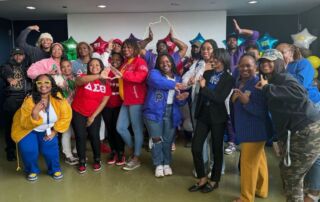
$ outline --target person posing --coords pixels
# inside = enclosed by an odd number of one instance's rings
[[[51,57],[47,59],[43,59],[37,62],[32,64],[29,68],[27,72],[28,77],[32,79],[35,79],[38,75],[45,74],[49,74],[55,76],[55,75],[59,75],[61,74],[60,65],[61,58],[63,57],[63,48],[61,44],[59,43],[53,43],[51,49]],[[60,83],[57,81],[55,77],[56,82]]]
[[[286,71],[290,74],[295,78],[296,78],[299,83],[308,91],[309,97],[312,102],[316,104],[317,107],[320,111],[320,94],[318,88],[313,84],[314,76],[315,71],[311,64],[307,59],[303,58],[298,48],[293,45],[284,43],[277,45],[277,50],[279,50],[282,54],[284,58],[284,60],[287,66],[286,67]]]
[[[79,165],[78,170],[80,174],[85,173],[86,171],[86,137],[88,133],[92,148],[94,161],[93,166],[93,171],[98,171],[101,169],[100,148],[100,140],[99,133],[101,122],[101,112],[105,106],[111,94],[111,90],[105,79],[107,79],[110,70],[104,68],[104,66],[101,60],[96,58],[92,58],[88,63],[87,69],[88,75],[83,74],[76,78],[76,86],[77,86],[74,98],[72,105],[73,113],[72,122],[72,126],[74,130],[76,138],[76,143],[77,153],[79,157]]]
[[[239,77],[236,82],[236,87],[231,99],[234,106],[234,115],[235,131],[237,135],[237,139],[240,143],[241,149],[240,163],[241,167],[240,185],[241,191],[240,199],[238,198],[233,202],[250,202],[254,201],[255,196],[266,198],[268,194],[268,173],[267,162],[264,147],[268,138],[267,129],[267,124],[268,112],[265,100],[262,92],[254,87],[259,82],[259,78],[256,74],[256,60],[254,54],[244,54],[240,59],[238,69],[239,67]]]
[[[5,125],[4,130],[6,145],[6,156],[8,161],[12,161],[16,160],[15,150],[16,148],[14,143],[11,137],[11,128],[14,114],[21,106],[25,97],[31,88],[31,81],[27,77],[26,73],[27,71],[27,67],[25,63],[25,55],[23,50],[19,48],[14,48],[11,54],[10,61],[1,68],[1,76],[5,82],[5,95],[3,107]]]
[[[121,107],[116,127],[118,132],[128,147],[130,151],[129,152],[132,156],[123,168],[125,170],[132,170],[138,168],[140,165],[139,156],[141,155],[141,151],[143,142],[143,131],[142,108],[145,98],[147,92],[146,83],[146,78],[148,73],[148,69],[146,63],[143,59],[139,57],[139,48],[136,40],[128,39],[123,42],[122,52],[125,59],[124,63],[120,69],[122,76],[119,80],[119,96],[123,99],[123,103]],[[128,128],[131,123],[133,129],[134,135],[134,144]]]
[[[109,158],[107,162],[110,165],[115,164],[119,166],[124,165],[125,163],[124,147],[124,143],[119,133],[117,132],[116,127],[117,122],[121,106],[123,102],[119,94],[119,84],[118,77],[121,76],[119,72],[115,72],[113,69],[119,70],[124,60],[121,54],[114,51],[111,55],[111,64],[112,68],[108,76],[111,80],[110,81],[111,90],[112,92],[109,100],[106,106],[102,112],[103,118],[106,124],[106,128],[108,136],[107,136],[109,144],[111,148],[111,153]]]
[[[61,86],[59,86],[62,90],[63,95],[66,100],[67,98],[67,100],[70,105],[73,101],[74,96],[75,92],[75,78],[73,74],[72,73],[72,66],[71,62],[66,59],[63,59],[60,64],[63,81]],[[65,163],[69,164],[70,165],[74,165],[78,164],[78,158],[74,157],[72,153],[71,144],[71,138],[72,134],[74,134],[72,127],[70,126],[68,130],[62,134],[61,142],[62,146],[62,152],[64,153],[65,157]]]
[[[245,48],[249,45],[255,44],[259,37],[259,32],[257,31],[246,29],[241,28],[235,19],[233,19],[234,28],[236,33],[237,34],[231,34],[227,36],[227,48],[230,55],[231,59],[230,65],[232,74],[236,78],[238,75],[238,70],[236,73],[235,71],[237,68],[238,63],[240,58],[245,52]],[[238,46],[238,35],[243,35],[248,37],[244,43],[242,45]]]
[[[267,98],[267,103],[280,143],[281,152],[282,158],[280,164],[280,168],[281,174],[284,184],[287,201],[295,201],[300,202],[304,201],[303,187],[304,177],[319,156],[320,150],[320,116],[319,112],[312,102],[309,100],[307,91],[290,75],[285,73],[285,64],[282,56],[280,52],[274,49],[266,50],[260,61],[259,69],[262,75],[259,82],[257,83],[256,88],[261,89]]]
[[[150,43],[153,39],[153,34],[151,29],[149,26],[149,37],[144,40],[140,42],[139,43],[142,49],[141,49],[140,53],[142,57],[146,60],[147,64],[149,70],[154,69],[157,57],[160,54],[167,53],[169,52],[167,43],[163,40],[159,40],[156,45],[157,50],[157,54],[153,53],[152,50],[148,50],[148,51],[144,49],[148,43]],[[173,36],[173,31],[171,27],[170,29],[170,33],[171,41],[177,46],[179,50],[175,52],[170,55],[173,57],[176,67],[181,61],[181,60],[186,54],[188,47],[185,43],[179,40]]]
[[[188,97],[189,93],[176,93],[176,91],[184,90],[184,86],[181,82],[181,77],[177,75],[173,59],[169,54],[162,54],[158,56],[155,69],[151,70],[147,80],[148,88],[147,96],[144,104],[143,111],[144,122],[145,122],[148,132],[152,139],[152,147],[151,152],[154,166],[156,167],[155,172],[155,177],[161,177],[169,175],[172,175],[172,170],[170,166],[172,157],[171,156],[171,145],[174,139],[175,131],[181,122],[181,116],[179,107],[187,102],[181,102]]]
[[[314,75],[315,71],[311,64],[307,59],[303,58],[301,54],[299,49],[293,45],[284,43],[282,43],[277,46],[277,50],[278,50],[283,54],[284,60],[287,66],[286,71],[294,77],[308,92],[309,98],[316,106],[319,111],[320,109],[320,94],[318,89],[316,85],[314,85]],[[320,157],[319,157],[309,171],[305,177],[305,181],[306,189],[309,192],[306,197],[306,201],[311,201],[315,196],[319,198],[320,190]]]
[[[78,59],[73,61],[72,62],[72,70],[73,74],[78,76],[82,74],[87,74],[87,65],[88,63],[91,58],[93,50],[89,44],[85,42],[79,42],[77,45],[76,49],[77,51],[77,55]]]
[[[53,37],[48,33],[42,33],[39,37],[36,46],[29,45],[27,42],[27,38],[29,34],[31,31],[35,31],[40,32],[40,29],[38,25],[34,25],[28,27],[22,31],[16,40],[16,42],[17,46],[24,50],[27,56],[28,56],[30,60],[30,64],[34,63],[43,59],[51,57],[50,56],[50,49],[53,42]]]
[[[199,182],[189,188],[190,192],[200,191],[204,193],[210,192],[217,188],[220,180],[223,161],[223,138],[228,118],[227,110],[225,104],[225,100],[230,93],[234,85],[234,79],[229,73],[230,57],[228,53],[225,49],[217,48],[215,52],[212,65],[213,65],[213,69],[204,72],[203,77],[200,81],[200,90],[195,113],[195,116],[197,120],[194,136],[192,142],[192,151],[193,159],[199,181]],[[213,154],[214,160],[214,165],[211,172],[211,181],[209,182],[205,173],[202,152],[204,143],[210,130],[211,133]]]
[[[60,166],[59,159],[59,154],[58,133],[64,133],[69,127],[72,115],[71,108],[67,101],[62,97],[60,88],[57,86],[53,78],[48,73],[35,78],[31,94],[30,96],[26,97],[20,109],[16,113],[13,120],[12,131],[12,139],[17,143],[24,165],[24,170],[29,181],[34,181],[38,179],[37,175],[41,172],[37,163],[39,156],[39,152],[43,155],[48,168],[48,174],[57,180],[63,177]]]

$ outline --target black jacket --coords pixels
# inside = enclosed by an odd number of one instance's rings
[[[267,98],[267,103],[270,113],[271,111],[272,120],[275,126],[275,128],[280,139],[285,139],[289,129],[293,133],[306,127],[310,124],[320,119],[320,114],[312,102],[309,98],[307,92],[302,85],[301,85],[291,76],[282,72],[281,74],[274,74],[270,80],[269,78],[269,83],[263,87],[263,91]]]
[[[7,64],[3,65],[0,70],[0,74],[3,79],[5,82],[5,93],[7,97],[9,96],[13,96],[24,97],[31,89],[31,81],[27,76],[27,71],[28,67],[26,66],[24,62],[21,64],[17,64],[14,60],[10,60]],[[21,80],[14,86],[10,86],[10,83],[8,82],[8,78],[19,79]]]
[[[227,111],[225,105],[225,101],[234,86],[234,79],[228,72],[224,72],[221,77],[215,89],[213,90],[209,89],[207,86],[208,81],[210,81],[210,77],[212,74],[214,70],[209,70],[204,72],[203,77],[206,81],[206,86],[205,87],[200,89],[199,95],[195,111],[195,118],[198,119],[202,110],[203,107],[207,107],[205,102],[209,99],[210,104],[209,106],[211,119],[212,123],[222,123],[227,121],[228,116]],[[205,96],[206,98],[203,97]]]

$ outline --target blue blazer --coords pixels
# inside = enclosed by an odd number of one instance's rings
[[[152,69],[149,73],[147,80],[148,90],[143,109],[143,114],[144,118],[157,122],[162,122],[163,118],[167,104],[168,93],[170,89],[171,90],[175,89],[176,83],[181,83],[182,81],[181,77],[177,75],[174,75],[175,81],[169,79],[165,76],[157,69]],[[179,107],[185,104],[187,99],[183,101],[178,100],[175,98],[176,92],[174,96],[172,118],[173,122],[173,126],[176,127],[181,123],[182,119],[181,113]]]

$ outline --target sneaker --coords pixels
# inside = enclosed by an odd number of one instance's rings
[[[102,153],[111,153],[111,148],[104,143],[101,143],[100,145],[100,149]]]
[[[236,147],[234,143],[228,143],[228,145],[224,152],[226,155],[229,155],[236,151]]]
[[[77,165],[79,162],[78,158],[76,158],[72,156],[71,157],[67,157],[65,160],[65,164],[66,163],[73,166],[73,165]]]
[[[164,171],[163,171],[165,176],[171,176],[173,173],[171,167],[168,165],[164,165],[164,169],[163,167]]]
[[[80,164],[78,168],[78,172],[81,174],[85,173],[86,171],[86,165],[84,164]]]
[[[97,163],[96,161],[93,165],[93,171],[97,172],[97,171],[101,170],[101,163],[99,160]]]
[[[135,169],[139,167],[140,167],[141,163],[140,165],[140,161],[136,160],[130,160],[130,161],[126,163],[126,165],[122,168],[125,170],[130,171]]]
[[[30,181],[36,181],[38,178],[36,173],[31,173],[27,175],[27,180]]]
[[[59,171],[57,172],[55,172],[52,176],[54,180],[59,180],[63,178],[63,174]]]
[[[124,156],[123,154],[121,159],[118,158],[116,162],[116,165],[119,166],[125,165],[126,161],[124,160],[126,160],[125,155]]]
[[[172,143],[171,147],[171,151],[175,151],[176,150],[176,146],[175,143]]]
[[[163,165],[158,165],[155,170],[155,177],[164,177],[164,169]]]
[[[108,161],[107,162],[108,165],[112,165],[115,164],[118,159],[117,154],[116,154],[112,152]]]

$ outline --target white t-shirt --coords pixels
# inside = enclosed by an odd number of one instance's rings
[[[167,104],[173,104],[175,91],[173,88],[173,90],[169,90],[167,100]],[[175,78],[171,78],[167,76],[167,79],[170,80],[175,81]]]
[[[47,130],[48,128],[52,128],[57,120],[57,116],[51,103],[50,104],[48,109],[49,113],[49,125],[47,122],[47,115],[48,113],[44,111],[40,111],[39,114],[41,118],[42,116],[43,121],[42,125],[39,126],[34,129],[35,131],[39,132],[43,132]]]

